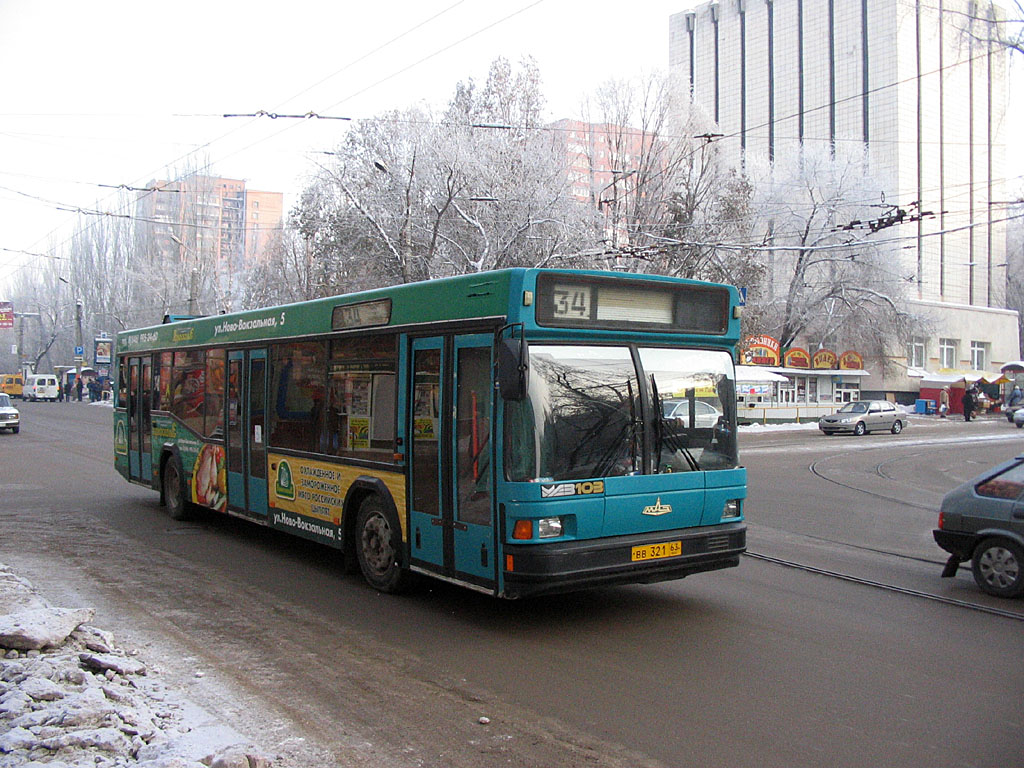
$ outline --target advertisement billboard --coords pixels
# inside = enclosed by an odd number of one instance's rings
[[[14,312],[12,302],[0,301],[0,329],[9,328],[14,328]]]
[[[96,338],[94,341],[94,355],[93,362],[94,366],[99,365],[109,365],[111,362],[112,348],[113,340],[106,338]]]

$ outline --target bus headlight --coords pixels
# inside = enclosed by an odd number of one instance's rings
[[[739,517],[741,512],[741,504],[739,499],[731,499],[726,501],[724,505],[721,517],[723,519]]]
[[[538,532],[538,538],[550,538],[561,537],[563,534],[563,525],[562,518],[558,517],[552,517],[550,518],[542,518],[537,520]]]

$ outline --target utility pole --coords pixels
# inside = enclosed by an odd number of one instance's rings
[[[27,375],[25,359],[26,357],[24,343],[24,323],[26,317],[34,317],[38,319],[40,317],[40,313],[15,312],[14,316],[19,319],[18,332],[18,351],[17,349],[19,369],[23,376]]]
[[[82,329],[82,304],[81,300],[76,300],[76,342],[75,349],[76,379],[81,380],[84,363],[84,347]]]
[[[188,314],[193,317],[197,314],[196,309],[198,285],[198,269],[192,268],[190,276],[190,285],[188,301]]]

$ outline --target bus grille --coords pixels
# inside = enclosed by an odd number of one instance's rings
[[[718,535],[709,536],[706,542],[706,551],[711,552],[730,549],[730,536],[727,534],[720,534]]]

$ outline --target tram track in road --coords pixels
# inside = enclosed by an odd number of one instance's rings
[[[836,571],[750,551],[744,553],[746,557],[776,565],[881,590],[918,598],[942,604],[1024,622],[1024,612],[1017,612],[957,599],[887,583],[850,575]]]
[[[953,442],[960,448],[964,443],[970,443],[1013,440],[1016,436],[986,435],[987,436],[949,438],[945,437],[915,439],[908,441],[860,442],[847,448],[813,460],[808,466],[808,471],[817,478],[832,485],[892,504],[937,513],[939,504],[925,504],[909,500],[892,491],[878,490],[862,487],[853,480],[831,476],[825,466],[826,462],[842,460],[865,451],[884,447],[901,448],[920,448],[913,452],[900,451],[898,456],[889,456],[862,469],[864,477],[877,477],[898,485],[905,485],[892,467],[899,461],[927,460],[929,453],[948,450]],[[1024,622],[1024,606],[1019,610],[992,606],[842,572],[834,569],[749,550],[744,555],[755,560],[863,586],[973,611]],[[807,537],[831,545],[860,550],[901,560],[907,560],[941,567],[946,562],[837,540],[826,537]],[[758,446],[772,453],[775,443]]]
[[[863,488],[853,484],[839,480],[826,474],[819,466],[825,462],[844,458],[848,456],[881,447],[932,447],[937,450],[947,448],[954,443],[958,446],[968,443],[993,442],[1009,442],[1019,438],[1014,435],[984,435],[986,436],[946,438],[927,438],[881,443],[874,441],[850,447],[846,450],[816,459],[809,465],[808,470],[817,477],[826,482],[885,501],[924,510],[937,512],[937,505],[925,505],[895,496]],[[899,478],[887,473],[885,468],[895,462],[924,455],[928,451],[924,450],[880,461],[872,469],[871,474],[892,482],[899,482]]]
[[[840,481],[826,475],[818,468],[818,464],[826,460],[835,458],[834,454],[824,459],[816,460],[810,464],[808,468],[810,472],[819,478],[832,484],[886,501],[895,502],[902,505],[930,511],[936,510],[935,506],[915,503],[893,496],[863,489],[851,484]],[[874,466],[874,474],[887,479],[894,479],[882,473],[879,468],[891,462],[885,461]]]

